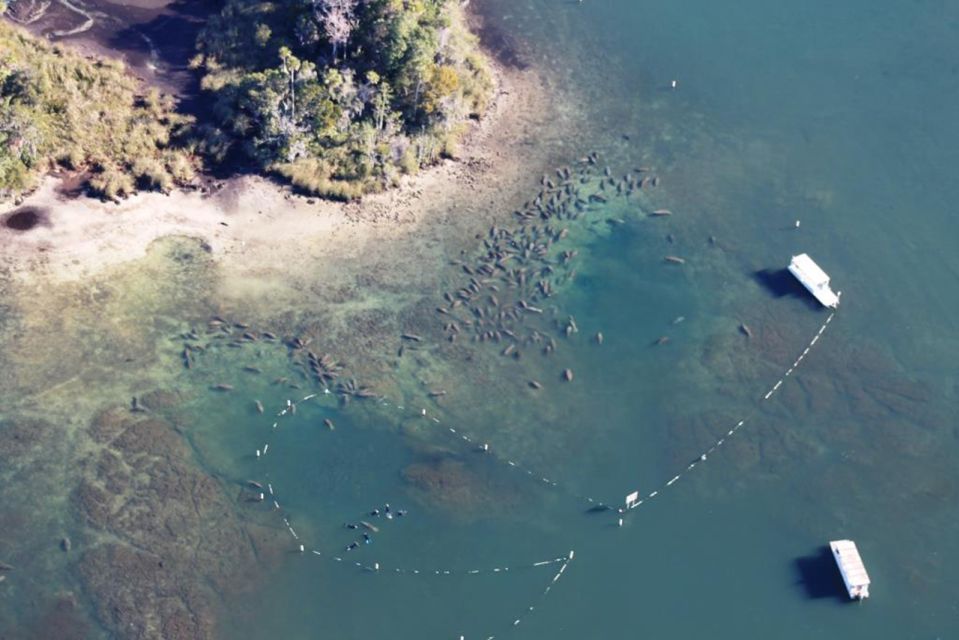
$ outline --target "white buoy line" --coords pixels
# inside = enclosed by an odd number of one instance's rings
[[[366,572],[410,575],[439,576],[491,574],[506,574],[512,571],[538,568],[562,563],[560,568],[539,598],[545,598],[564,573],[574,554],[571,550],[568,555],[526,563],[485,568],[453,569],[391,567],[378,562],[368,563],[349,560],[340,555],[311,548],[309,554],[343,564],[351,564]],[[595,508],[610,508],[607,503],[571,490],[565,485],[533,470],[511,459],[499,457],[487,442],[475,438],[453,426],[444,426],[440,419],[430,414],[423,408],[414,414],[439,426],[451,437],[470,445],[479,446],[474,450],[494,455],[500,462],[521,472],[537,482],[563,491]],[[704,462],[747,424],[746,418],[738,421],[710,446],[678,473],[642,497],[638,489],[627,495],[623,506],[616,510],[622,515],[648,503]],[[786,379],[793,374],[819,340],[834,317],[834,311],[827,318],[804,349],[788,369],[761,397],[760,402],[769,400],[783,385]],[[295,415],[297,404],[316,398],[320,394],[312,393],[295,402],[289,399],[270,424],[270,432],[277,430],[283,417]],[[282,521],[302,554],[308,550],[306,546],[285,515]],[[270,482],[267,487],[274,511],[282,511],[274,484]],[[535,605],[531,605],[513,621],[512,627],[518,626],[524,618],[535,610]],[[270,442],[266,441],[255,453],[258,460],[270,453]],[[410,411],[404,406],[382,398],[379,405],[394,407],[401,411]],[[332,392],[327,388],[322,391],[325,396]],[[624,524],[621,516],[618,524]],[[491,640],[497,636],[489,636],[487,640]]]
[[[549,594],[553,587],[560,579],[570,563],[574,558],[575,552],[571,550],[566,558],[562,559],[563,563],[558,571],[547,585],[539,598],[539,602],[542,602]],[[530,604],[526,610],[514,619],[511,626],[514,628],[520,625],[525,618],[536,610],[536,604]],[[496,636],[489,636],[486,640],[494,640]]]
[[[27,26],[43,18],[52,1],[50,0],[46,0],[41,2],[35,7],[33,12],[22,18],[17,17],[10,9],[3,16],[14,22],[23,26]]]
[[[740,419],[736,424],[697,457],[689,463],[685,469],[675,475],[655,490],[650,492],[640,499],[640,490],[633,491],[626,496],[624,506],[619,512],[631,511],[659,496],[663,491],[671,486],[706,460],[748,423],[746,419]],[[768,391],[763,394],[761,401],[767,401],[781,388],[784,382],[799,366],[822,335],[836,313],[832,312],[818,330],[807,346],[793,363]],[[618,522],[622,525],[622,519]]]
[[[576,499],[585,502],[595,508],[604,508],[611,504],[572,490],[566,485],[539,473],[511,459],[497,456],[496,451],[486,442],[471,436],[462,430],[450,425],[444,426],[440,419],[430,414],[423,408],[412,414],[424,418],[441,427],[449,436],[471,445],[478,445],[478,451],[492,455],[505,465],[518,470],[537,482],[553,488],[562,490]],[[709,447],[703,451],[682,470],[664,482],[656,489],[642,496],[639,490],[631,491],[625,498],[623,506],[617,510],[621,513],[632,510],[647,503],[680,480],[684,476],[703,463],[747,424],[747,418],[739,420]],[[761,401],[767,401],[781,388],[787,378],[793,374],[813,348],[835,316],[833,311],[818,329],[808,344],[792,364],[776,382],[761,396]],[[295,412],[295,402],[288,400],[286,406],[277,414],[278,418]],[[384,397],[380,402],[381,406],[390,406],[402,411],[408,410],[404,405],[393,403]],[[268,443],[256,451],[257,457],[265,455],[269,447]],[[303,398],[301,402],[314,398],[319,394],[313,393]],[[272,429],[277,429],[278,422],[272,422]],[[330,394],[330,389],[324,389],[324,394]]]
[[[315,548],[309,548],[309,555],[330,560],[345,565],[351,564],[362,571],[369,573],[432,576],[468,576],[498,574],[504,575],[524,570],[536,569],[561,563],[560,568],[539,597],[539,602],[546,598],[554,586],[562,576],[576,553],[571,549],[567,555],[530,562],[481,568],[458,569],[416,568],[392,567],[387,564],[377,561],[370,563],[350,560],[341,555],[321,551]],[[296,415],[296,405],[310,400],[320,395],[314,392],[297,401],[287,400],[284,408],[277,412],[276,419],[269,425],[270,434],[277,430],[283,417]],[[307,547],[291,524],[289,517],[282,515],[282,522],[296,544],[296,549],[302,554],[306,554]],[[274,511],[283,512],[273,482],[266,482],[266,490],[271,498]],[[515,628],[529,615],[535,611],[536,605],[531,603],[511,624],[511,628]],[[270,443],[266,442],[261,448],[256,449],[256,460],[264,459],[270,449]],[[496,639],[496,635],[489,635],[488,640]],[[324,395],[330,395],[329,389],[324,389]],[[259,494],[265,499],[266,492]]]
[[[573,490],[566,484],[538,472],[512,459],[499,456],[496,449],[483,439],[474,437],[452,425],[445,425],[438,417],[430,415],[424,407],[411,415],[421,417],[437,425],[449,436],[466,444],[476,446],[476,451],[492,455],[499,461],[525,475],[536,482],[562,491],[593,509],[600,510],[605,508],[622,514],[647,503],[680,480],[685,475],[705,462],[709,457],[725,444],[747,424],[747,418],[740,419],[721,436],[689,463],[686,467],[664,482],[656,489],[647,493],[643,497],[638,489],[626,495],[623,505],[617,508],[609,506],[619,501],[603,501]],[[783,374],[760,398],[760,402],[769,400],[782,386],[788,377],[792,375],[819,340],[836,313],[832,312],[818,329],[811,340],[792,364]],[[381,405],[394,407],[402,411],[407,409],[404,405],[395,404],[384,398],[379,401]]]
[[[418,414],[411,414],[428,420],[444,429],[448,435],[467,444],[476,446],[475,451],[491,455],[500,462],[523,473],[533,480],[544,485],[561,490],[576,499],[594,506],[608,506],[605,502],[575,491],[567,485],[540,473],[512,459],[499,456],[494,448],[490,446],[488,442],[474,437],[462,430],[450,425],[443,425],[439,418],[428,413],[423,407]],[[405,410],[404,405],[394,404],[384,397],[379,403],[383,406],[394,406],[400,410]]]

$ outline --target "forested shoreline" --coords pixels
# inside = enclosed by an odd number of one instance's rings
[[[305,190],[324,195],[349,198],[388,186],[400,175],[412,173],[442,155],[452,155],[467,119],[482,114],[490,95],[491,81],[487,65],[465,25],[459,4],[451,0],[304,0],[285,4],[247,0],[230,0],[200,36],[199,53],[192,63],[203,72],[203,89],[214,97],[214,121],[204,129],[203,139],[208,155],[221,160],[235,146],[264,170],[275,172]]]
[[[189,64],[199,78],[201,108],[194,117],[182,113],[176,101],[136,80],[120,62],[81,56],[62,45],[50,45],[0,20],[0,194],[15,195],[35,187],[38,177],[58,167],[80,173],[89,192],[114,200],[142,189],[166,190],[191,184],[197,172],[238,166],[273,176],[308,194],[346,200],[383,189],[443,157],[453,156],[470,120],[479,118],[488,106],[494,84],[488,63],[467,26],[464,10],[456,0],[290,0],[283,2],[225,0],[198,36],[196,55]]]
[[[198,159],[192,155],[186,137],[192,120],[178,113],[173,98],[143,86],[120,62],[108,59],[92,60],[58,45],[50,45],[0,20],[0,195],[15,195],[32,189],[40,176],[56,168],[83,173],[89,192],[112,200],[129,195],[140,189],[170,190],[177,184],[186,184],[194,177]]]

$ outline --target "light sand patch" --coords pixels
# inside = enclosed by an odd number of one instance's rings
[[[231,178],[212,194],[179,191],[169,194],[143,193],[115,205],[88,198],[71,199],[57,193],[58,179],[47,178],[40,189],[21,204],[46,211],[49,223],[21,233],[1,228],[0,260],[17,275],[64,281],[88,278],[110,266],[142,258],[152,241],[168,235],[194,236],[207,243],[215,260],[236,278],[263,277],[266,272],[294,273],[306,258],[331,258],[349,260],[373,250],[382,251],[384,242],[422,232],[422,226],[438,223],[474,223],[478,212],[470,211],[471,220],[457,220],[456,210],[464,205],[484,203],[490,212],[501,213],[494,204],[506,202],[513,186],[537,164],[536,157],[542,153],[523,135],[553,115],[540,79],[532,72],[511,71],[499,71],[497,97],[485,119],[474,126],[460,159],[445,161],[410,178],[394,189],[347,204],[298,197],[289,188],[260,177]],[[225,289],[241,295],[248,286],[225,283]],[[0,215],[15,210],[9,205]]]

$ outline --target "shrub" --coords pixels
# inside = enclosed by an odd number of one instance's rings
[[[35,183],[35,177],[28,167],[18,159],[13,158],[0,154],[0,193],[12,191],[17,192],[26,190],[32,187]]]
[[[175,112],[175,100],[154,89],[143,94],[139,80],[128,74],[122,62],[111,60],[89,60],[64,48],[54,47],[23,32],[0,19],[0,81],[5,87],[5,103],[0,109],[0,131],[14,131],[22,167],[0,169],[0,190],[21,191],[41,173],[57,163],[75,170],[88,166],[96,167],[98,173],[91,181],[91,189],[112,199],[132,193],[132,176],[118,176],[119,168],[140,163],[142,182],[155,188],[170,189],[174,180],[163,167],[167,156],[186,153],[175,147],[181,142],[173,136],[189,124],[189,119]],[[0,132],[0,165],[7,149]],[[143,164],[150,159],[154,165]]]
[[[58,157],[57,162],[64,167],[75,171],[81,169],[85,163],[85,156],[82,150],[78,146],[73,146]]]
[[[108,168],[90,178],[89,185],[93,193],[101,196],[112,201],[117,202],[122,198],[130,195],[135,192],[135,187],[133,179],[130,175],[115,168]]]
[[[167,162],[167,170],[176,182],[180,184],[185,184],[194,179],[195,175],[194,168],[188,159],[183,154],[175,154]]]
[[[417,160],[416,154],[411,144],[405,149],[398,163],[399,168],[404,174],[411,175],[415,175],[419,168],[419,163]]]
[[[331,177],[329,167],[321,160],[314,158],[307,158],[291,163],[283,163],[274,165],[273,170],[276,174],[284,178],[300,191],[312,195],[344,201],[350,201],[361,197],[370,188],[362,182],[354,180],[339,180]]]
[[[135,161],[131,169],[132,174],[142,188],[155,189],[166,192],[172,189],[174,185],[173,179],[167,171],[162,163],[155,159],[151,158],[140,158]]]

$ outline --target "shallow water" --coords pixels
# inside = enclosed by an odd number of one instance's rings
[[[955,189],[946,172],[955,164],[956,125],[941,107],[956,102],[956,79],[949,62],[957,14],[940,4],[813,3],[797,9],[750,2],[734,8],[706,3],[509,3],[490,8],[534,61],[551,64],[592,101],[590,133],[607,162],[621,168],[651,163],[664,180],[651,202],[677,212],[670,220],[635,219],[584,244],[576,283],[558,294],[557,305],[583,328],[573,345],[561,348],[563,364],[529,364],[552,388],[528,405],[469,369],[453,375],[441,416],[581,493],[615,501],[632,488],[655,489],[742,416],[753,420],[729,447],[616,529],[608,516],[588,517],[568,495],[544,496],[512,521],[480,520],[488,552],[466,555],[469,536],[453,527],[430,547],[436,559],[495,564],[529,539],[522,526],[547,529],[578,554],[558,586],[541,605],[525,583],[455,585],[420,594],[412,624],[393,610],[414,607],[395,591],[337,590],[336,603],[297,628],[297,602],[328,582],[324,576],[279,578],[267,607],[242,623],[267,635],[281,617],[288,633],[306,633],[311,624],[330,623],[336,638],[388,632],[397,637],[500,635],[568,638],[635,632],[667,637],[718,636],[946,637],[959,630],[955,577],[947,568],[957,555],[956,471],[950,462],[959,446],[946,412],[956,393],[955,368],[944,355],[955,345],[956,222],[947,206]],[[756,401],[799,353],[825,317],[805,299],[766,288],[758,272],[779,269],[796,251],[812,252],[846,293],[842,311],[792,382],[756,415]],[[848,607],[820,547],[837,536],[857,539],[875,581],[872,601],[861,607]],[[576,382],[559,389],[555,377],[566,363],[576,370]],[[496,376],[517,379],[517,397],[531,396],[507,361]],[[666,253],[687,257],[685,268],[671,270],[660,261]],[[529,603],[538,609],[513,631],[509,621]],[[742,321],[761,336],[748,341],[736,328]],[[594,330],[605,333],[602,348],[588,342]],[[650,346],[661,335],[670,335],[669,345]]]
[[[498,355],[505,344],[447,343],[431,308],[444,304],[440,291],[410,291],[425,342],[411,344],[375,382],[388,401],[354,400],[347,408],[299,378],[286,346],[265,343],[212,349],[182,370],[175,335],[196,319],[152,302],[164,315],[157,367],[187,399],[178,419],[200,465],[234,492],[250,478],[273,486],[278,504],[235,499],[240,517],[276,532],[279,555],[263,558],[255,577],[227,594],[220,615],[222,637],[576,638],[631,634],[661,637],[950,637],[959,633],[954,564],[959,558],[958,470],[959,432],[949,419],[959,388],[955,365],[959,223],[951,213],[959,127],[947,106],[959,100],[954,64],[959,11],[938,2],[807,3],[794,7],[749,1],[732,8],[711,3],[487,1],[483,11],[527,60],[554,68],[562,88],[587,99],[588,117],[570,139],[590,141],[617,175],[649,164],[663,183],[628,202],[617,198],[569,228],[575,278],[556,287],[543,318],[528,321],[558,340],[555,355],[524,347],[520,360]],[[758,401],[799,355],[827,316],[777,273],[799,251],[809,251],[844,293],[842,308],[801,366],[770,401]],[[821,546],[840,536],[857,540],[874,582],[870,602],[849,606]],[[742,418],[748,422],[726,445],[616,527],[613,513],[587,513],[585,497],[617,504],[634,488],[647,495],[686,467]],[[342,526],[364,518],[379,528],[370,545],[343,550],[362,533]],[[576,556],[545,599],[542,594],[560,565],[522,566],[564,556],[573,548]],[[469,282],[457,265],[439,274],[448,291]],[[273,417],[288,401],[319,392],[291,416]],[[409,514],[390,520],[367,512],[386,503]],[[67,589],[70,572],[55,567],[44,582]],[[640,209],[671,208],[669,218],[645,218]],[[566,338],[559,327],[573,315],[580,330]],[[7,602],[22,602],[31,591],[19,586]],[[683,256],[686,265],[665,264],[664,255]],[[57,516],[50,517],[48,538],[58,536]],[[508,566],[511,572],[455,573]],[[235,388],[226,394],[209,388],[225,381]],[[565,367],[576,372],[572,383],[560,380]],[[364,368],[344,353],[349,371]]]

